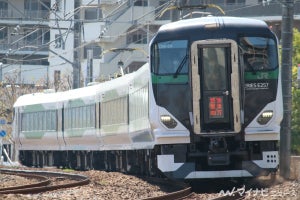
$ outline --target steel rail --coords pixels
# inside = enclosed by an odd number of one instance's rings
[[[179,189],[179,190],[172,192],[168,193],[164,195],[153,197],[145,198],[141,200],[172,200],[183,199],[188,197],[192,194],[192,190],[190,186],[187,184],[186,183],[168,179],[163,178],[147,177],[143,179],[144,180],[154,184],[162,184],[162,185],[174,188]]]
[[[48,176],[49,177],[65,177],[69,179],[76,180],[75,182],[67,183],[63,184],[49,185],[53,182],[48,179],[51,182],[43,185],[31,184],[24,186],[16,186],[20,188],[17,188],[13,189],[9,188],[3,188],[3,191],[0,191],[0,194],[30,194],[43,192],[55,190],[64,188],[68,188],[73,187],[86,185],[90,183],[90,179],[87,177],[82,175],[66,173],[53,172],[45,171],[20,170],[1,169],[0,168],[0,173],[9,173],[11,174],[24,176],[35,178],[40,178]]]
[[[2,188],[0,188],[0,194],[10,193],[12,191],[16,191],[22,189],[45,186],[51,184],[51,180],[47,179],[49,178],[44,176],[31,174],[21,173],[5,172],[1,172],[1,174],[15,175],[17,176],[26,177],[26,178],[42,180],[42,181],[35,183],[22,185],[18,186],[14,186]]]

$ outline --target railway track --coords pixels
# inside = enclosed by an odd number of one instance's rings
[[[0,190],[0,194],[33,194],[56,190],[60,189],[73,187],[86,185],[90,183],[90,179],[86,176],[75,174],[47,171],[24,170],[6,169],[0,169],[0,174],[14,175],[36,180],[33,184],[21,185],[12,187],[2,188]],[[169,200],[184,199],[188,200],[193,197],[192,187],[186,183],[168,179],[163,178],[147,177],[143,178],[143,180],[149,183],[154,185],[158,185],[166,194],[159,196],[145,198],[142,200]],[[231,192],[228,191],[218,197],[210,200],[240,200],[245,198],[245,193],[239,190]]]
[[[66,173],[57,172],[28,170],[4,169],[0,169],[0,174],[14,175],[24,177],[30,179],[35,179],[34,183],[30,184],[16,186],[3,188],[0,189],[0,194],[33,194],[45,192],[60,189],[73,187],[86,185],[90,183],[90,179],[87,177],[82,175]],[[152,197],[143,199],[144,200],[166,200],[183,199],[191,194],[192,194],[191,187],[185,183],[176,181],[171,181],[168,179],[149,177],[143,179],[152,184],[159,185],[166,191],[171,191],[166,194],[161,196]]]
[[[0,169],[0,173],[25,177],[31,179],[36,179],[40,181],[32,184],[3,188],[0,189],[0,194],[31,194],[38,193],[60,189],[86,185],[90,182],[89,178],[85,176],[76,174],[64,173],[44,171],[22,170]],[[62,181],[63,179],[63,183],[61,183]]]
[[[166,191],[168,190],[173,191],[161,196],[146,198],[142,200],[170,200],[183,199],[189,197],[192,193],[192,188],[187,184],[186,183],[168,179],[158,178],[146,178],[145,180],[153,184],[157,184],[161,185],[165,187],[164,190]]]

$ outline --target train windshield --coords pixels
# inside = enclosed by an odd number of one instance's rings
[[[161,75],[170,75],[187,74],[188,72],[188,63],[187,65],[188,57],[187,53],[188,51],[188,41],[186,40],[174,40],[170,41],[167,41],[156,43],[152,46],[151,53],[151,71],[156,74]]]
[[[278,67],[277,54],[276,42],[272,39],[271,38],[259,37],[241,37],[239,43],[240,48],[244,63],[245,67],[245,71],[254,71],[252,72],[270,70],[274,69]]]

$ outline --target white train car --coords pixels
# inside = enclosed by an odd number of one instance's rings
[[[278,41],[275,35],[265,22],[259,20],[230,17],[212,17],[207,17],[183,20],[162,26],[150,43],[151,89],[153,93],[151,119],[153,130],[160,146],[160,153],[157,157],[158,162],[157,167],[166,175],[173,178],[186,179],[218,178],[233,177],[252,177],[271,174],[276,172],[279,164],[279,155],[278,146],[280,137],[280,125],[283,114],[281,83],[281,70],[278,58]]]
[[[86,159],[86,152],[116,150],[152,149],[154,146],[154,138],[150,129],[149,114],[149,84],[150,76],[149,65],[146,64],[136,72],[109,81],[86,87],[63,92],[43,93],[28,94],[20,97],[14,104],[15,117],[14,126],[16,140],[21,159],[25,164],[34,165],[56,164],[55,160],[65,152],[68,152],[66,156],[65,160],[70,160],[69,155],[73,151],[81,152]],[[80,161],[76,161],[79,167],[81,166]],[[90,160],[98,158],[92,158],[88,155]]]
[[[162,172],[169,177],[179,179],[221,178],[230,177],[252,177],[276,173],[279,163],[279,155],[278,148],[281,122],[283,114],[281,83],[281,70],[278,58],[278,42],[276,36],[269,28],[266,23],[258,20],[229,17],[207,17],[195,19],[184,20],[162,26],[150,43],[150,62],[135,72],[101,84],[64,92],[45,94],[31,94],[20,97],[14,105],[15,112],[14,129],[21,162],[26,165],[33,166],[51,165],[75,168],[91,168],[147,174]]]

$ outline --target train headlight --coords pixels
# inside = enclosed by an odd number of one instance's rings
[[[257,119],[257,122],[262,125],[264,125],[268,123],[273,116],[273,111],[271,110],[266,110],[268,111],[264,111]]]
[[[177,123],[171,116],[167,115],[161,115],[160,118],[161,122],[168,128],[172,129],[176,127],[177,125]]]

